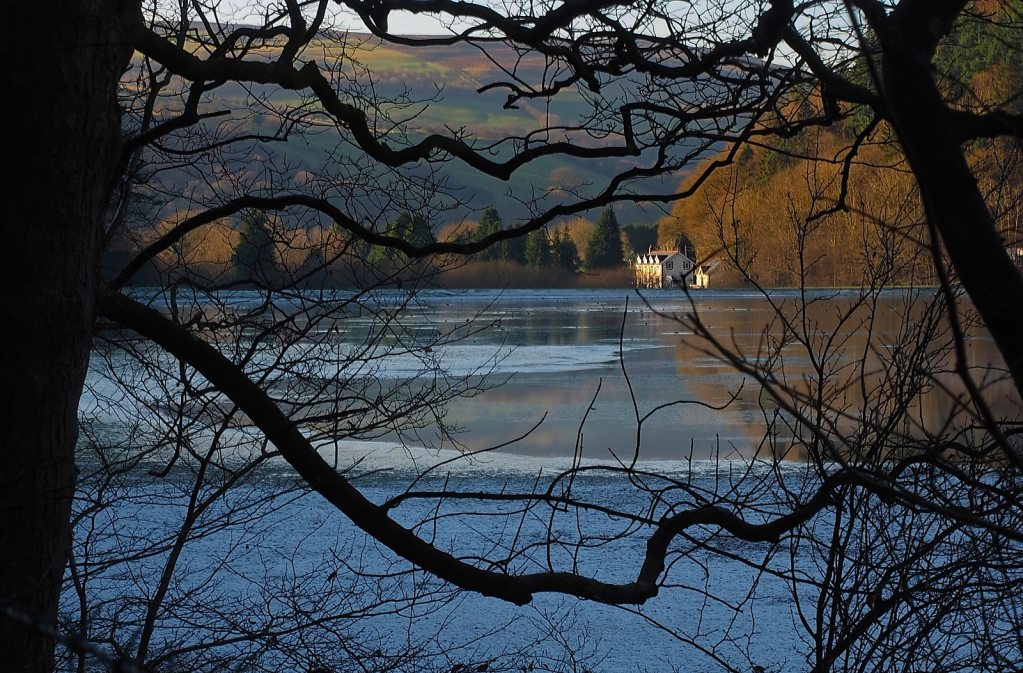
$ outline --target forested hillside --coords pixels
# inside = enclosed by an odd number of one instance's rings
[[[770,287],[805,285],[812,286],[856,286],[872,280],[900,284],[934,283],[932,263],[920,254],[929,241],[914,180],[887,124],[868,129],[868,115],[854,113],[840,124],[827,128],[811,126],[785,139],[748,146],[734,155],[725,152],[710,160],[731,163],[700,185],[694,197],[679,201],[670,216],[660,220],[659,243],[673,248],[681,235],[692,240],[701,259],[725,259],[712,280],[717,287],[754,284]],[[979,19],[967,22],[950,37],[939,53],[939,79],[960,108],[980,113],[998,109],[1018,113],[1020,100],[995,109],[992,102],[1010,100],[1007,92],[1018,90],[1023,72],[1022,47],[999,25]],[[1019,149],[1010,140],[976,140],[967,150],[1008,247],[1015,247],[1022,242],[1018,227],[1023,210],[1023,181]],[[994,0],[978,4],[978,9],[1005,22],[1005,13],[1023,21],[1023,3]],[[822,111],[821,98],[809,95],[787,101],[788,113],[799,107],[798,117],[808,118]],[[862,63],[860,78],[870,77],[868,64]],[[692,178],[682,182],[683,189],[693,188]]]
[[[398,146],[429,134],[455,130],[497,157],[507,150],[507,139],[525,137],[534,127],[580,126],[593,111],[579,92],[567,92],[553,104],[539,107],[526,98],[507,106],[507,90],[485,86],[504,77],[504,69],[515,66],[521,75],[543,70],[545,60],[536,54],[522,56],[496,42],[485,54],[465,43],[426,49],[385,42],[362,34],[331,32],[319,36],[309,47],[322,65],[336,69],[346,82],[350,104],[370,112],[372,129]],[[143,167],[131,200],[126,224],[107,248],[105,263],[109,275],[159,238],[222,197],[247,190],[265,190],[267,197],[288,183],[297,189],[326,189],[323,176],[354,169],[357,151],[307,119],[318,115],[315,104],[304,105],[299,94],[262,85],[227,82],[210,93],[212,103],[229,121],[217,124],[212,117],[203,130],[211,137],[232,133],[250,134],[262,141],[254,151],[224,153],[216,182],[189,168],[187,159]],[[624,169],[628,159],[608,158],[584,161],[563,155],[532,160],[504,181],[484,175],[459,162],[424,163],[409,170],[420,187],[415,200],[380,189],[381,210],[361,214],[368,228],[387,234],[401,218],[415,219],[423,239],[449,240],[472,235],[486,210],[498,210],[506,228],[529,216],[528,201],[548,207],[590,192]],[[253,222],[251,214],[227,216],[195,228],[133,275],[132,283],[156,284],[169,268],[187,268],[198,282],[233,282],[240,258],[239,248],[258,249],[270,273],[295,275],[306,284],[344,285],[352,279],[333,274],[305,278],[304,272],[352,245],[369,266],[380,266],[381,253],[336,232],[324,217],[297,221],[283,212],[260,214],[262,222]],[[522,286],[545,286],[558,266],[569,282],[585,261],[586,246],[600,210],[560,219],[549,226],[545,245],[565,247],[570,239],[576,250],[557,254],[558,264],[537,263],[520,279]],[[625,202],[614,209],[623,225],[653,225],[664,211]],[[456,284],[518,282],[513,278],[495,280],[492,273],[468,270]],[[469,262],[505,260],[525,266],[525,241],[516,255],[497,250],[492,260],[485,254]],[[280,45],[247,50],[247,58],[256,61],[276,58]],[[386,184],[387,177],[367,172],[362,176],[367,189]],[[407,213],[402,200],[431,204],[420,212]],[[160,105],[183,110],[185,101],[170,97]],[[585,145],[598,145],[609,140],[587,136],[579,140]],[[134,87],[122,84],[122,98],[133,99]],[[441,264],[458,267],[468,260],[448,260]]]
[[[885,122],[869,128],[870,115],[853,109],[851,115],[833,126],[791,127],[790,137],[779,139],[773,131],[760,143],[755,137],[740,151],[705,159],[729,164],[700,184],[694,195],[676,202],[669,217],[654,208],[620,204],[615,211],[623,225],[659,222],[659,247],[674,248],[688,238],[702,259],[724,259],[712,278],[716,288],[754,284],[766,286],[858,286],[868,278],[900,284],[934,283],[932,264],[919,254],[927,241],[919,200],[909,168]],[[402,133],[429,133],[448,128],[471,127],[481,143],[522,134],[535,123],[570,124],[586,114],[586,104],[578,95],[565,97],[556,108],[535,109],[527,99],[505,108],[503,94],[485,88],[482,83],[500,78],[500,71],[514,55],[495,46],[487,59],[466,45],[419,51],[358,35],[333,35],[316,42],[324,57],[342,63],[352,80],[371,82],[364,93],[379,112],[378,127],[402,124]],[[299,101],[265,95],[261,88],[229,85],[217,91],[217,100],[227,109],[246,111],[241,123],[252,131],[282,138],[261,156],[237,157],[239,169],[227,171],[219,185],[188,179],[187,171],[149,182],[146,189],[181,195],[155,210],[145,189],[134,201],[136,228],[127,227],[108,253],[108,267],[115,268],[189,215],[195,202],[238,184],[256,184],[269,179],[255,168],[302,183],[330,162],[348,163],[346,147],[325,148],[326,135],[308,133],[297,139],[288,135],[290,119],[277,111]],[[541,160],[516,174],[511,185],[454,171],[423,179],[441,181],[465,199],[463,204],[439,203],[434,211],[418,214],[439,241],[472,234],[485,208],[497,207],[507,227],[522,216],[521,204],[508,193],[532,194],[550,205],[569,192],[585,191],[621,168],[615,160],[581,163],[564,157]],[[1023,58],[1001,22],[966,21],[942,48],[938,60],[942,84],[962,109],[985,111],[1017,89],[1023,72]],[[969,151],[1009,246],[1016,242],[1023,187],[1017,150],[1007,140],[975,141]],[[243,218],[226,218],[185,237],[135,280],[145,283],[180,257],[212,279],[231,274],[242,239]],[[286,228],[270,222],[274,235],[262,243],[276,247],[275,267],[294,273],[344,244],[316,221]],[[584,265],[587,242],[599,212],[562,220],[548,229],[551,247],[559,236],[574,242],[575,266]],[[763,127],[814,117],[824,109],[818,92],[807,91],[789,98],[773,116],[764,116]],[[990,16],[1023,16],[1019,1],[988,0],[977,7]],[[856,77],[869,78],[869,65],[862,61]],[[544,274],[535,275],[526,285],[543,284]],[[690,190],[696,177],[686,177],[680,186]],[[472,271],[472,278],[489,278],[488,272]],[[625,258],[630,259],[634,248],[626,240]],[[382,232],[393,223],[371,223]],[[524,252],[514,259],[525,265]]]

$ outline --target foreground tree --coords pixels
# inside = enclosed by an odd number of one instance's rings
[[[86,370],[99,289],[98,265],[105,213],[118,180],[121,145],[120,113],[116,104],[117,84],[131,56],[130,24],[138,19],[135,8],[114,3],[72,4],[61,7],[23,7],[24,31],[5,45],[4,54],[11,64],[4,83],[19,95],[38,96],[34,105],[8,107],[3,114],[4,124],[18,132],[4,135],[4,156],[25,158],[21,165],[6,161],[4,231],[10,246],[4,256],[4,295],[12,315],[24,316],[2,355],[5,374],[0,462],[3,482],[0,506],[5,521],[0,539],[0,596],[53,624],[67,556],[72,498],[75,481],[74,448],[77,437],[77,409]],[[53,653],[52,641],[5,619],[0,629],[2,666],[9,670],[50,670]],[[65,20],[53,26],[51,11],[63,12]],[[38,51],[48,40],[58,48]],[[25,226],[29,215],[39,226]]]
[[[522,605],[543,591],[614,604],[643,603],[657,594],[691,534],[700,549],[717,550],[715,536],[726,533],[744,541],[811,545],[824,561],[820,576],[789,565],[793,592],[810,591],[817,608],[804,622],[813,642],[812,665],[824,671],[845,656],[865,669],[873,659],[965,669],[1003,667],[1012,626],[1019,576],[1020,457],[1014,427],[993,414],[963,352],[966,334],[948,273],[952,269],[1006,361],[1016,395],[1023,387],[1023,278],[1010,257],[961,146],[987,138],[1017,138],[1023,125],[1010,94],[981,110],[958,106],[934,77],[938,45],[960,24],[994,20],[964,1],[740,3],[693,13],[654,5],[569,3],[535,7],[538,14],[446,0],[346,2],[374,33],[400,45],[507,44],[506,78],[488,86],[507,90],[509,107],[580,90],[593,105],[577,122],[482,144],[461,129],[438,134],[406,132],[405,118],[351,72],[348,54],[330,57],[311,47],[327,27],[329,2],[292,3],[265,9],[258,27],[220,23],[217,8],[198,3],[170,7],[101,0],[85,3],[18,3],[3,47],[13,104],[4,108],[4,157],[19,157],[5,176],[4,300],[18,322],[2,364],[7,376],[0,429],[0,590],[7,618],[0,621],[0,668],[41,672],[53,667],[52,627],[69,555],[79,406],[98,318],[163,351],[199,382],[198,395],[230,402],[310,487],[391,552],[459,587]],[[527,511],[540,505],[611,514],[649,537],[633,581],[595,580],[568,557],[544,553],[563,544],[552,532],[530,555],[514,543],[482,561],[477,552],[450,553],[390,516],[399,501],[383,506],[369,501],[312,443],[323,415],[341,426],[352,410],[304,397],[311,389],[281,389],[281,372],[295,374],[296,361],[261,345],[295,343],[308,326],[275,300],[293,297],[299,278],[288,272],[238,321],[175,307],[170,282],[157,311],[126,288],[133,276],[188,234],[249,209],[274,211],[313,228],[345,232],[324,245],[324,271],[357,241],[419,259],[438,253],[474,254],[500,241],[542,230],[557,218],[626,201],[680,199],[693,191],[664,192],[656,178],[671,177],[710,148],[728,147],[692,184],[732,160],[743,144],[798,133],[858,113],[868,119],[841,159],[847,167],[876,129],[891,128],[917,181],[942,296],[923,310],[927,320],[908,320],[898,348],[866,347],[863,353],[884,353],[881,382],[872,385],[875,361],[864,355],[856,380],[828,356],[840,330],[819,341],[804,303],[757,354],[738,353],[692,315],[684,323],[713,352],[762,386],[769,441],[801,449],[809,467],[795,483],[748,471],[745,490],[705,491],[684,480],[641,480],[635,459],[615,471],[649,497],[646,508],[620,512],[563,492],[518,494]],[[448,160],[503,181],[536,160],[558,154],[582,161],[621,161],[620,170],[596,190],[523,196],[531,216],[520,225],[469,243],[432,243],[421,227],[408,235],[385,227],[400,214],[468,207],[434,168]],[[260,171],[222,170],[290,137],[322,131],[321,120],[354,150],[315,175],[298,176],[284,159],[259,154]],[[945,367],[945,354],[969,394],[955,401],[968,420],[919,432],[909,417],[913,397]],[[186,193],[180,219],[162,235],[128,218],[132,196],[143,183],[170,204]],[[217,121],[243,112],[215,96],[230,81],[252,88],[250,104],[270,110],[280,129],[269,134]],[[455,17],[459,31],[443,37],[411,38],[388,34],[388,15],[395,11]],[[137,253],[108,284],[100,281],[103,248],[121,234],[138,237]],[[808,388],[787,384],[777,366],[793,342],[805,349],[814,367]],[[860,320],[858,310],[874,306],[887,276],[878,268],[841,321]],[[351,264],[347,280],[370,287],[397,282],[400,274]],[[942,566],[973,572],[967,595],[935,581]],[[186,284],[214,304],[223,279],[185,274]],[[972,625],[991,636],[954,662],[950,652]],[[879,527],[879,512],[892,506],[904,514],[905,534]],[[998,577],[956,553],[964,548],[998,560]],[[995,17],[1018,42],[1017,6]],[[263,86],[295,93],[299,103],[279,105]],[[418,492],[408,498],[464,499],[488,496]],[[793,227],[811,227],[812,217],[793,208]],[[319,391],[335,402],[340,389],[328,384]],[[231,333],[209,343],[200,338],[224,328]],[[377,399],[365,394],[357,421]],[[862,400],[842,397],[858,382]],[[931,628],[956,619],[951,632]],[[849,206],[843,189],[834,208]],[[576,551],[595,541],[583,534]]]

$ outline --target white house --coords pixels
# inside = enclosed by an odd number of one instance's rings
[[[709,275],[721,262],[721,260],[713,260],[705,264],[698,265],[684,254],[678,251],[654,251],[651,246],[648,253],[638,255],[635,263],[636,277],[636,288],[672,288],[676,287],[705,288],[709,287]]]
[[[647,253],[638,255],[635,263],[636,277],[636,287],[641,288],[667,288],[687,286],[692,287],[697,287],[697,265],[690,259],[679,251],[656,251],[651,248]]]
[[[694,282],[693,287],[698,288],[707,288],[709,285],[709,275],[717,266],[721,264],[722,260],[716,259],[704,264],[699,264],[694,274]]]
[[[1021,269],[1023,269],[1023,247],[1017,246],[1011,246],[1006,249],[1013,262]]]

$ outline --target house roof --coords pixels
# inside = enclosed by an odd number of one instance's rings
[[[662,264],[671,258],[676,256],[688,260],[688,258],[679,251],[657,250],[651,250],[647,253],[637,254],[637,264]]]

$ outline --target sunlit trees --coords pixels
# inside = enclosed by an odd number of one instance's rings
[[[4,306],[13,318],[2,366],[7,375],[0,422],[0,597],[0,669],[50,670],[61,586],[73,586],[72,527],[80,401],[96,335],[179,387],[163,390],[117,385],[159,412],[172,400],[207,443],[242,417],[255,445],[287,462],[289,478],[323,498],[389,553],[459,588],[523,605],[542,591],[617,605],[653,600],[696,551],[738,556],[760,576],[779,576],[793,588],[810,669],[976,670],[1018,667],[1020,503],[1018,434],[1012,412],[994,411],[965,353],[972,317],[955,294],[957,280],[1005,360],[1013,400],[1023,384],[1023,278],[1010,256],[963,145],[1003,140],[1011,157],[1022,127],[1015,81],[990,74],[981,104],[963,104],[934,72],[939,45],[966,25],[1019,37],[1018,4],[922,0],[709,5],[556,3],[525,8],[444,1],[344,1],[378,37],[423,48],[467,43],[483,46],[501,65],[481,90],[504,92],[503,106],[552,105],[529,132],[485,139],[458,125],[432,130],[414,126],[424,101],[400,91],[388,102],[346,46],[327,45],[335,4],[291,1],[254,10],[259,25],[227,22],[223,8],[195,2],[167,5],[98,1],[15,4],[3,47],[10,104],[4,106],[5,205]],[[464,392],[443,379],[379,390],[371,376],[350,384],[349,352],[334,349],[327,335],[345,326],[350,297],[296,293],[301,280],[289,272],[262,289],[253,305],[234,306],[221,294],[233,281],[182,273],[149,294],[130,290],[131,280],[189,233],[253,210],[276,214],[274,241],[283,257],[321,245],[325,272],[341,266],[356,294],[402,286],[395,304],[376,308],[377,334],[354,367],[375,366],[377,345],[422,362],[430,354],[399,317],[434,268],[411,261],[438,253],[469,255],[516,236],[535,236],[557,220],[631,201],[676,201],[691,195],[749,144],[769,145],[845,118],[863,120],[828,163],[838,167],[838,192],[795,193],[783,205],[794,267],[807,272],[822,212],[851,210],[872,223],[879,215],[861,211],[844,181],[876,133],[892,134],[916,182],[923,218],[877,222],[886,252],[868,263],[863,287],[840,312],[817,316],[806,286],[752,352],[740,352],[692,313],[679,318],[702,349],[741,371],[758,390],[768,465],[708,488],[684,478],[644,473],[638,444],[608,472],[639,492],[644,502],[627,511],[572,495],[574,469],[545,493],[481,494],[418,492],[385,507],[366,498],[342,468],[319,455],[319,440],[443,422],[444,396]],[[584,526],[492,549],[460,551],[391,516],[402,501],[518,501],[517,517],[547,507],[570,518],[596,512],[623,524],[611,537],[642,537],[614,562],[630,579],[619,581],[581,572],[575,555],[607,541]],[[433,241],[428,223],[448,212],[455,219],[478,207],[468,191],[453,189],[442,168],[452,162],[499,183],[552,155],[615,167],[594,190],[552,188],[515,195],[526,214],[517,225],[471,243]],[[872,325],[883,316],[882,290],[903,267],[896,243],[906,236],[924,242],[941,290],[932,302],[909,301],[890,330],[873,331],[851,366],[841,351],[849,323]],[[744,209],[764,205],[733,198],[717,221],[739,269],[750,269],[758,253]],[[164,575],[159,575],[144,610],[132,614],[129,631],[103,634],[110,652],[147,656]],[[130,451],[170,447],[205,471],[220,443],[194,444],[178,425],[172,432],[131,435]],[[391,12],[441,15],[455,32],[412,39],[387,32]],[[140,187],[186,217],[154,237],[151,222],[128,218]],[[914,400],[927,390],[947,388],[952,375],[967,393],[947,393],[955,410],[934,427],[916,419]],[[322,166],[300,173],[280,147],[333,133]],[[141,243],[110,281],[102,281],[100,259],[121,234]],[[723,149],[683,190],[675,190],[680,171]],[[247,468],[217,462],[221,486],[233,484]],[[561,119],[554,108],[567,94],[587,104]],[[389,264],[362,266],[364,246],[381,252]],[[776,459],[795,453],[807,461],[790,473]],[[784,563],[809,547],[811,564]],[[406,212],[414,226],[388,228]],[[237,637],[247,628],[225,618]]]
[[[693,253],[728,261],[714,272],[715,286],[743,286],[752,278],[766,287],[794,287],[804,282],[812,286],[857,287],[869,273],[873,255],[884,248],[881,238],[894,234],[890,226],[878,223],[911,222],[918,218],[920,205],[910,176],[902,169],[903,159],[889,143],[859,148],[858,161],[847,167],[829,159],[848,145],[847,137],[830,129],[809,131],[797,140],[786,140],[786,146],[806,160],[772,160],[773,152],[768,148],[749,149],[739,153],[731,166],[717,172],[702,184],[697,198],[682,200],[660,223],[660,239],[673,250],[690,246]],[[934,281],[932,264],[920,256],[924,246],[920,236],[910,234],[907,224],[900,239],[901,271],[895,285],[927,284]],[[807,212],[812,224],[808,232],[792,225],[793,209]],[[805,257],[802,267],[797,257],[800,236]],[[842,197],[848,202],[848,209],[833,207]]]

